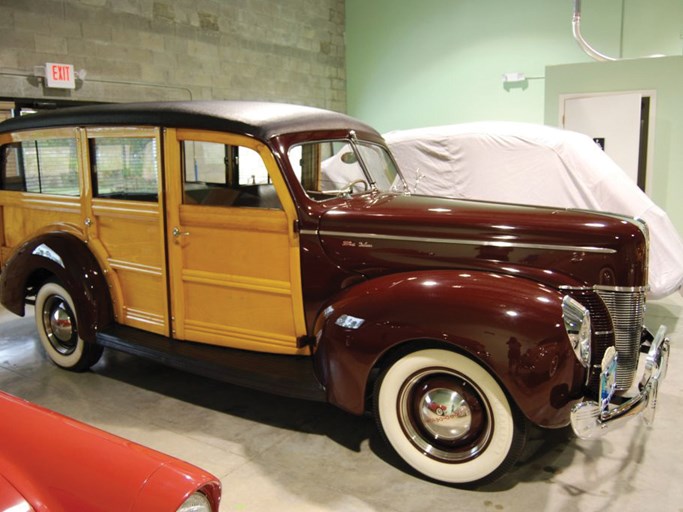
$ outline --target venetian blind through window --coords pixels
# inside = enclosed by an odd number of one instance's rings
[[[90,139],[90,155],[93,180],[93,197],[144,201],[158,201],[158,155],[157,142],[155,138],[112,137]]]
[[[5,190],[15,190],[38,193],[72,196],[79,196],[78,163],[75,139],[46,139],[42,140],[26,141],[3,145],[2,150],[2,172],[0,182],[0,187]]]

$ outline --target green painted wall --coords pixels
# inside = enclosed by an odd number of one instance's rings
[[[626,60],[615,62],[598,62],[568,65],[551,66],[546,69],[545,125],[557,125],[559,121],[559,95],[566,94],[623,91],[655,91],[654,145],[653,170],[651,177],[650,195],[655,202],[666,210],[679,231],[683,234],[683,202],[680,197],[683,192],[683,57],[674,57]]]
[[[384,131],[396,129],[488,119],[544,122],[544,78],[545,66],[592,61],[576,45],[571,32],[572,0],[367,0],[346,0],[347,111]],[[683,0],[582,0],[582,32],[591,45],[602,52],[613,56],[636,57],[653,54],[682,55]],[[532,77],[523,87],[503,88],[501,74],[516,71]]]
[[[572,36],[573,0],[346,0],[347,112],[383,131],[482,120],[512,120],[557,125],[558,94],[649,89],[657,91],[654,166],[650,196],[666,211],[683,234],[683,114],[683,58],[636,59],[655,54],[679,56],[683,53],[683,0],[582,0],[582,34],[593,47],[609,56],[635,59],[613,63],[596,63],[579,49]],[[520,87],[504,87],[500,76],[506,72],[522,72],[531,78]]]

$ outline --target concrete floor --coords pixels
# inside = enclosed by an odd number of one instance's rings
[[[129,439],[186,460],[208,470],[221,478],[224,490],[221,511],[240,512],[376,511],[411,512],[442,510],[475,511],[640,511],[683,512],[683,464],[678,463],[683,453],[683,375],[683,355],[678,352],[678,333],[682,333],[683,299],[678,295],[648,305],[648,325],[654,327],[665,322],[672,337],[673,351],[667,379],[660,389],[658,414],[653,428],[649,429],[638,419],[598,441],[583,441],[536,435],[518,467],[494,484],[476,491],[458,489],[425,481],[413,475],[386,449],[370,418],[354,417],[327,405],[280,398],[190,375],[110,350],[90,373],[76,374],[58,369],[47,360],[38,343],[32,315],[20,319],[0,308],[0,389]]]

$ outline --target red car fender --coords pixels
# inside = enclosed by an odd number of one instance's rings
[[[210,474],[203,472],[198,473],[196,467],[176,459],[173,465],[165,464],[157,469],[144,484],[130,512],[147,512],[151,510],[164,510],[175,511],[194,491],[201,490],[206,495],[213,507],[217,511],[221,493],[221,487]],[[178,493],[179,481],[183,481],[187,484],[185,494],[180,497]]]
[[[0,391],[0,416],[4,419],[0,424],[0,475],[37,511],[63,512],[72,511],[87,512],[163,510],[174,512],[191,493],[201,490],[206,494],[215,512],[219,509],[220,483],[216,477],[196,467],[175,458],[126,440],[4,393]]]
[[[326,387],[329,401],[355,414],[360,414],[365,410],[372,370],[386,364],[398,350],[436,345],[448,347],[468,355],[490,370],[528,418],[537,424],[548,427],[564,426],[568,423],[570,406],[579,399],[585,373],[575,357],[563,325],[561,304],[563,296],[558,290],[524,278],[487,272],[443,270],[394,274],[372,279],[347,289],[324,309],[316,322],[315,333],[318,341],[315,355],[318,374]],[[553,344],[556,368],[551,376],[521,375],[517,370],[521,358],[541,344]]]

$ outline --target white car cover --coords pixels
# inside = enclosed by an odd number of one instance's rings
[[[578,208],[617,213],[646,220],[650,233],[650,269],[649,274],[650,298],[661,298],[678,290],[683,283],[683,242],[666,213],[632,182],[625,172],[586,135],[540,125],[508,122],[482,122],[389,132],[384,136],[412,192],[420,194],[569,208]]]

